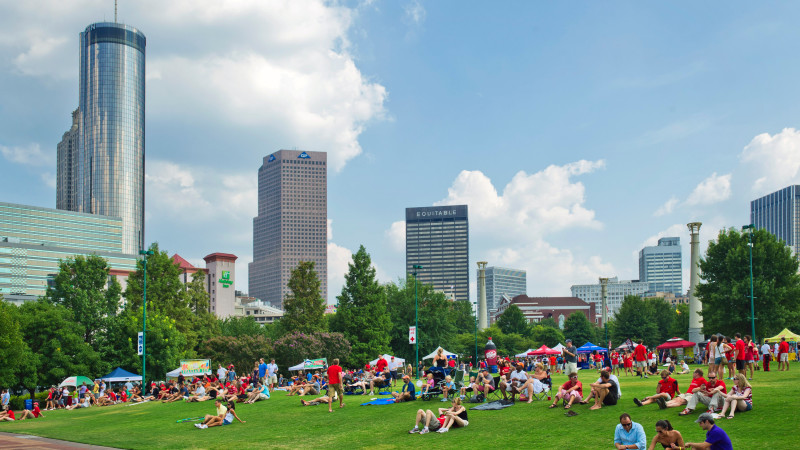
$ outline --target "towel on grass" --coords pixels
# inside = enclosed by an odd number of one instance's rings
[[[500,410],[508,407],[513,406],[514,403],[508,402],[498,401],[494,401],[489,403],[483,404],[470,408],[470,410]]]
[[[387,405],[396,403],[394,398],[391,399],[378,399],[370,401],[371,402],[362,403],[361,406],[370,405]]]

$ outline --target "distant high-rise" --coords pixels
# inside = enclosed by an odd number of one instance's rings
[[[122,222],[123,253],[136,254],[144,247],[145,90],[145,36],[135,28],[123,24],[103,22],[89,25],[80,35],[79,107],[76,198],[72,209],[69,200],[59,206],[71,210],[120,218]],[[69,192],[60,195],[69,198]]]
[[[77,211],[77,199],[78,191],[77,187],[78,177],[78,146],[80,123],[80,118],[79,109],[75,109],[72,114],[72,124],[70,129],[64,133],[61,141],[57,146],[57,157],[56,208],[69,211]]]
[[[456,300],[469,301],[469,244],[468,211],[467,205],[406,208],[406,272],[412,274],[414,265],[420,265],[424,268],[418,271],[418,281],[433,285],[435,290],[443,292]]]
[[[658,240],[658,246],[645,246],[639,253],[639,281],[648,283],[650,292],[669,292],[679,296],[683,295],[682,282],[682,254],[679,237],[665,237]]]
[[[631,295],[639,297],[650,291],[649,283],[636,280],[624,280],[620,281],[617,277],[608,278],[606,297],[609,316],[613,316],[620,307],[623,302],[625,297]],[[602,299],[601,295],[602,287],[599,282],[595,284],[583,285],[574,285],[570,287],[572,296],[577,297],[586,302],[595,304],[599,313],[602,313]]]
[[[509,298],[513,298],[519,295],[527,295],[527,279],[525,270],[513,269],[498,267],[486,267],[485,271],[487,300],[487,308],[490,316],[496,311],[503,295],[505,295]]]
[[[263,158],[263,163],[258,172],[258,215],[253,220],[253,262],[248,265],[249,281],[249,295],[267,302],[276,307],[282,308],[284,298],[290,291],[287,285],[292,271],[302,261],[313,261],[320,281],[322,298],[327,300],[327,154],[323,152],[281,150]]]
[[[758,229],[765,229],[773,234],[791,248],[795,256],[800,256],[800,185],[792,185],[757,199],[751,202],[751,223]]]

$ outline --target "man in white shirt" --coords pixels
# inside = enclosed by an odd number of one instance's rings
[[[762,346],[760,350],[762,354],[764,372],[769,371],[769,365],[771,358],[771,348],[769,344],[765,342]]]
[[[390,372],[392,380],[392,387],[396,386],[396,382],[398,378],[398,375],[397,368],[400,367],[400,363],[396,361],[394,356],[391,356],[387,366]]]
[[[516,394],[522,392],[522,387],[528,379],[526,372],[524,370],[522,363],[518,363],[515,371],[511,373],[510,382],[506,387],[506,392],[502,393],[507,400],[506,393],[507,392],[511,393],[511,401],[514,402]]]
[[[267,366],[267,377],[268,379],[265,385],[268,383],[269,386],[268,391],[273,393],[274,387],[278,385],[278,365],[276,364],[274,359],[271,359],[269,364]]]
[[[217,371],[218,379],[221,381],[219,382],[224,382],[225,379],[227,374],[227,370],[220,364],[218,369]]]

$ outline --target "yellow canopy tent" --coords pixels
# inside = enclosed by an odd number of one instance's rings
[[[781,338],[785,337],[787,342],[796,342],[800,341],[800,335],[794,333],[787,328],[783,328],[785,329],[775,336],[769,338],[765,338],[764,341],[768,343],[772,343],[779,342]]]

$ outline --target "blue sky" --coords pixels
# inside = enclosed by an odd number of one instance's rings
[[[403,208],[452,203],[470,204],[470,260],[528,270],[528,295],[569,295],[569,285],[596,282],[598,276],[638,277],[637,250],[667,235],[680,236],[688,268],[688,221],[702,221],[702,247],[722,228],[749,222],[749,200],[800,181],[800,92],[796,88],[800,65],[796,57],[800,5],[793,2],[760,3],[742,2],[606,3],[406,1],[321,2],[316,0],[272,1],[159,2],[149,0],[120,3],[120,21],[140,28],[147,37],[146,238],[198,264],[212,251],[238,254],[237,288],[246,290],[246,265],[252,258],[252,218],[256,212],[257,170],[264,156],[284,147],[329,152],[329,302],[335,303],[350,254],[362,243],[369,250],[383,282],[404,276]],[[114,17],[112,0],[0,1],[0,201],[55,207],[55,150],[77,104],[78,34],[90,23]]]

